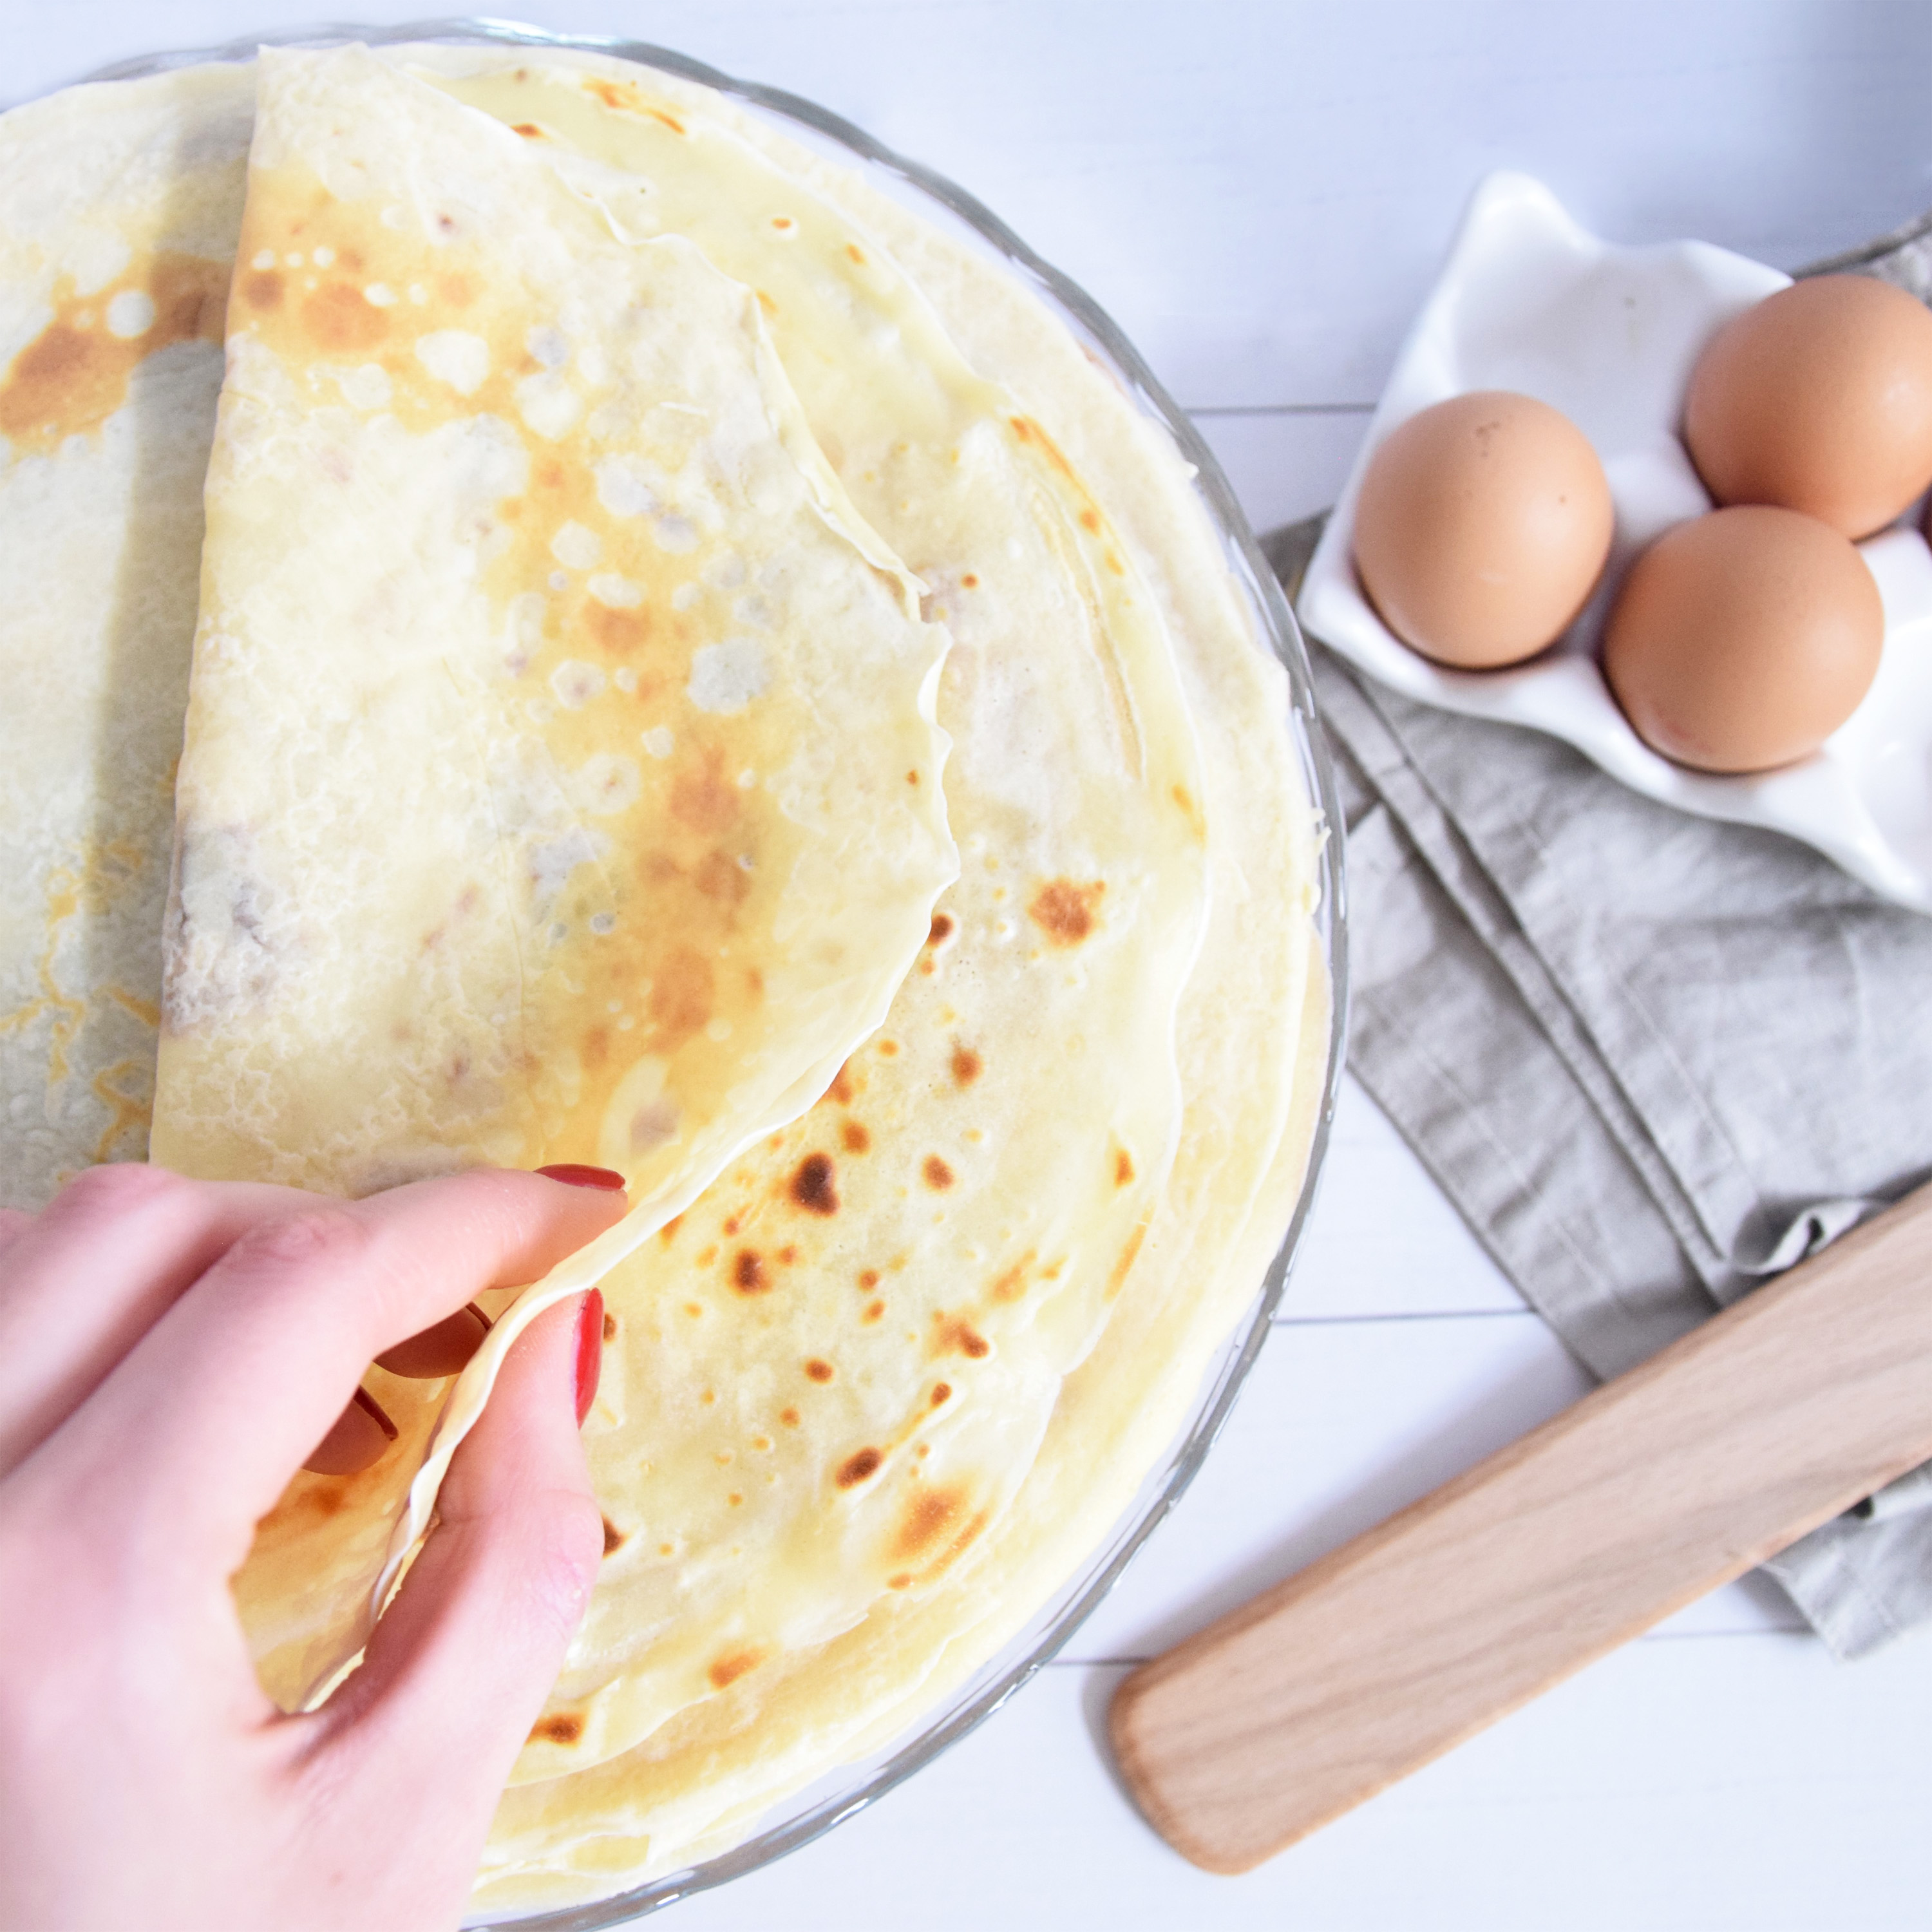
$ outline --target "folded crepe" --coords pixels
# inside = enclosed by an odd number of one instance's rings
[[[398,332],[479,338],[489,352],[477,410],[534,448],[514,385],[552,372],[523,337],[428,316],[442,290],[375,252],[467,214],[452,169],[507,182],[513,151],[528,164],[486,225],[519,234],[519,208],[538,206],[567,246],[695,257],[675,299],[722,320],[760,318],[760,385],[821,520],[872,562],[882,586],[908,574],[952,640],[936,698],[954,745],[942,775],[961,864],[826,1092],[721,1158],[715,1180],[606,1276],[608,1350],[585,1442],[606,1516],[603,1576],[493,1829],[478,1890],[479,1910],[516,1913],[609,1894],[742,1840],[760,1814],[942,1701],[1053,1600],[1129,1504],[1193,1403],[1205,1365],[1249,1303],[1299,1192],[1324,1083],[1328,993],[1312,921],[1318,828],[1290,737],[1285,679],[1166,436],[1004,265],[710,91],[609,58],[527,50],[429,46],[298,60],[270,74],[256,183],[296,156],[337,202],[378,204],[362,299],[384,322],[369,349],[288,360],[295,305],[346,267],[344,237],[250,232],[237,270],[230,404],[363,464],[448,430],[416,413],[443,382],[396,353]],[[388,639],[398,682],[372,679],[352,704],[316,683],[322,644],[302,596],[266,609],[246,640],[275,674],[254,682],[212,650],[220,538],[258,517],[254,548],[267,561],[349,484],[290,470],[280,508],[217,461],[208,611],[184,786],[178,982],[232,1000],[222,1037],[171,1034],[214,1099],[191,1118],[212,1166],[244,1142],[262,1170],[368,1186],[438,1163],[441,1148],[492,1152],[508,1121],[607,1118],[557,1003],[524,1096],[453,1115],[478,1139],[446,1141],[434,1107],[418,1104],[446,1064],[412,1034],[377,1042],[367,1080],[333,1086],[338,998],[326,982],[304,1005],[250,982],[308,970],[312,946],[350,979],[381,928],[366,906],[443,885],[389,824],[439,802],[405,770],[373,808],[366,742],[390,704],[428,706],[380,598],[342,620],[355,638]],[[286,1697],[356,1641],[368,1580],[427,1512],[434,1458],[399,1528],[396,1473],[422,1460],[445,1386],[369,1378],[408,1426],[393,1461],[358,1478],[301,1478],[263,1526],[238,1589],[266,1678]],[[554,688],[511,720],[535,748],[490,766],[416,732],[415,748],[465,784],[481,770],[526,816],[495,835],[514,854],[580,830],[620,848],[633,820],[598,816],[570,775],[628,746],[575,735],[596,703],[575,710]],[[553,868],[536,911],[520,857],[500,872],[498,908],[522,908],[538,989],[595,956],[611,853]],[[688,580],[650,550],[608,561],[626,524],[576,519],[606,548],[540,558],[550,626],[593,615],[594,575],[608,571],[644,591],[629,614],[677,612]],[[446,466],[418,521],[353,500],[320,527],[336,564],[306,580],[347,610],[328,579],[474,506],[496,472]],[[410,1027],[448,1025],[488,955],[427,951],[448,1000]],[[457,655],[464,704],[529,683],[485,648]],[[843,691],[806,736],[841,764],[867,748]],[[604,673],[608,699],[632,662],[536,632],[542,681],[566,656]],[[483,604],[530,526],[448,579]],[[206,814],[193,775],[206,748],[249,812]],[[304,839],[272,909],[258,890],[263,842]],[[654,542],[663,512],[702,527],[656,472],[638,533]],[[748,584],[686,607],[742,629]],[[284,1052],[328,1070],[314,1093],[272,1077]],[[274,276],[281,306],[250,309],[250,275]],[[260,704],[288,754],[250,747]],[[474,348],[428,350],[467,380]],[[571,346],[617,332],[608,308]],[[661,808],[642,760],[637,811]]]
[[[200,609],[180,776],[152,1157],[186,1172],[358,1193],[472,1162],[596,1162],[627,1175],[633,1204],[626,1222],[516,1303],[450,1396],[396,1379],[379,1394],[407,1439],[362,1480],[348,1513],[299,1484],[238,1587],[251,1614],[292,1572],[299,1613],[256,1630],[272,1688],[298,1702],[358,1648],[368,1626],[373,1538],[441,1419],[404,1545],[424,1528],[435,1484],[521,1326],[682,1210],[732,1155],[808,1106],[879,1019],[927,934],[934,896],[958,870],[946,823],[934,692],[946,634],[919,616],[919,587],[854,510],[818,451],[768,340],[756,299],[680,237],[628,244],[517,134],[353,48],[262,55],[219,418],[208,479]]]

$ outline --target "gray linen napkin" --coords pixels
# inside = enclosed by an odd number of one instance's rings
[[[1423,707],[1376,685],[1314,645],[1317,700],[1336,754],[1346,824],[1353,1014],[1348,1060],[1511,1280],[1594,1373],[1615,1376],[1932,1174],[1932,920],[1892,908],[1807,848],[1773,833],[1690,818],[1628,791],[1553,738]],[[1766,1566],[1838,1654],[1858,1656],[1932,1616],[1932,1466],[1807,1537]],[[1271,562],[1292,580],[1312,542],[1303,526],[1267,539]]]

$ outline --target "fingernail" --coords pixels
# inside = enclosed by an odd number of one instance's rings
[[[600,1378],[604,1342],[604,1304],[601,1291],[593,1288],[584,1296],[578,1321],[574,1370],[576,1419],[581,1429],[596,1394]]]
[[[377,1364],[392,1373],[408,1378],[437,1378],[458,1373],[476,1352],[493,1324],[472,1302],[450,1316],[399,1343],[375,1358]]]
[[[628,1185],[622,1174],[602,1167],[572,1163],[563,1163],[542,1166],[535,1171],[538,1174],[567,1185],[598,1189],[609,1191],[623,1191]]]
[[[313,1473],[335,1476],[352,1475],[374,1465],[398,1436],[395,1425],[368,1392],[359,1387],[325,1437],[305,1460],[302,1467]]]

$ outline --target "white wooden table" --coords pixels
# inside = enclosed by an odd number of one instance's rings
[[[990,1724],[875,1808],[776,1867],[675,1910],[680,1931],[1103,1928],[1922,1928],[1932,1923],[1932,1640],[1912,1641],[1857,1667],[1834,1666],[1774,1589],[1748,1583],[1721,1592],[1445,1761],[1252,1876],[1213,1880],[1184,1864],[1143,1827],[1113,1784],[1097,1734],[1122,1669],[1445,1478],[1578,1395],[1583,1376],[1496,1271],[1369,1101],[1348,1089],[1308,1243],[1275,1334],[1216,1452],[1182,1507],[1058,1663]],[[1623,242],[1698,235],[1788,267],[1880,232],[1932,206],[1932,6],[1796,0],[1629,0],[1612,10],[1522,4],[986,0],[520,0],[520,16],[553,28],[648,38],[824,103],[968,186],[1110,309],[1208,434],[1261,529],[1330,501],[1397,342],[1472,183],[1504,164],[1542,175],[1587,225]],[[312,20],[326,0],[0,0],[0,94],[16,99],[126,55]],[[343,13],[400,22],[430,5],[340,0]]]

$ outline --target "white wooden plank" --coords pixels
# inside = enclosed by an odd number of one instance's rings
[[[1051,1669],[994,1719],[881,1803],[783,1862],[677,1907],[679,1932],[901,1932],[910,1924],[928,1932],[1047,1932],[1105,1925],[1112,1932],[1276,1932],[1290,1925],[1335,1932],[1883,1932],[1926,1924],[1923,1838],[1932,1805],[1932,1644],[1908,1645],[1851,1670],[1834,1665],[1809,1640],[1770,1634],[1711,1643],[1646,1643],[1627,1648],[1268,1865],[1238,1880],[1213,1878],[1186,1864],[1142,1824],[1106,1774],[1096,1733],[1119,1669]]]
[[[1329,1152],[1301,1250],[1281,1306],[1284,1318],[1316,1318],[1520,1311],[1526,1304],[1436,1185],[1382,1112],[1351,1075],[1344,1076]]]
[[[1221,464],[1253,528],[1259,533],[1328,508],[1334,503],[1365,435],[1370,416],[1366,410],[1270,410],[1196,412],[1193,419]]]

